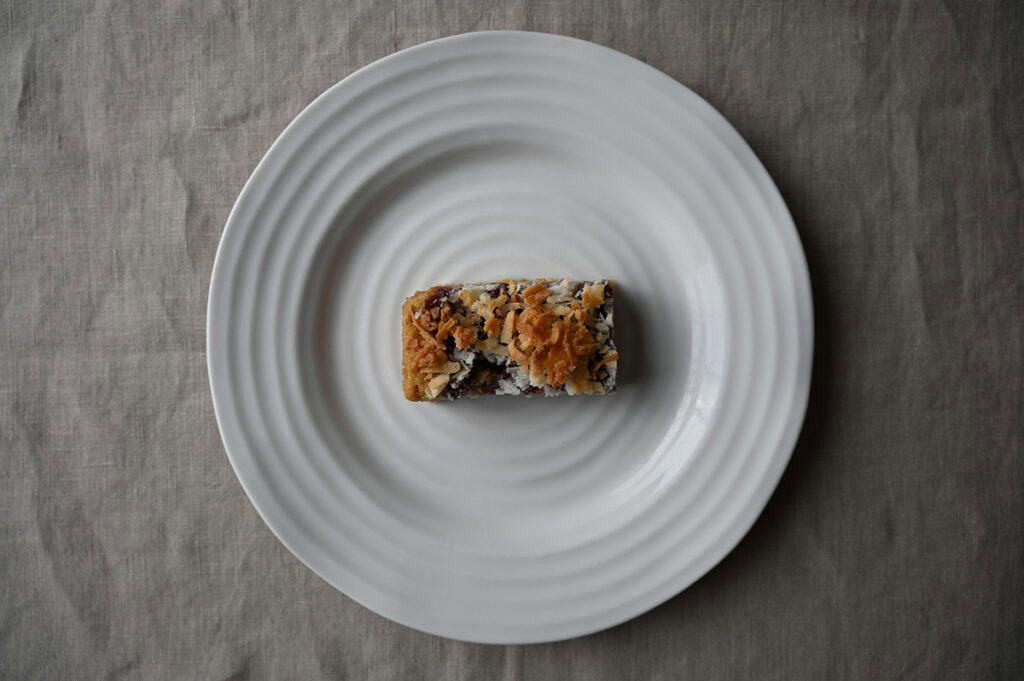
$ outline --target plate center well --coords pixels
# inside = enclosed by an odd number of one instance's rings
[[[496,134],[471,140],[381,172],[335,220],[309,284],[311,313],[304,329],[309,398],[324,417],[317,424],[338,458],[339,475],[356,479],[382,507],[399,517],[469,542],[537,538],[538,534],[568,535],[606,515],[644,507],[659,475],[676,472],[686,463],[660,445],[680,424],[698,382],[689,375],[693,332],[686,292],[702,268],[676,268],[679,212],[608,148],[587,149]],[[619,392],[607,397],[515,398],[499,397],[440,404],[408,403],[401,394],[400,305],[407,295],[436,283],[534,276],[613,279],[617,281],[616,334],[621,356]]]

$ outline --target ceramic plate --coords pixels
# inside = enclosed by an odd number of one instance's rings
[[[231,212],[215,261],[208,312],[208,362],[217,420],[234,471],[267,525],[296,556],[333,586],[380,614],[417,629],[457,639],[501,643],[545,641],[577,636],[622,622],[668,599],[698,579],[735,546],[765,505],[789,458],[806,406],[812,350],[812,310],[806,266],[793,222],[770,177],[737,132],[705,101],[664,74],[621,53],[583,41],[537,33],[485,32],[449,37],[399,52],[350,75],[314,101],[283,132],[257,167]],[[491,398],[441,404],[408,403],[401,391],[400,306],[405,296],[436,283],[539,276],[615,279],[620,390],[608,397]]]

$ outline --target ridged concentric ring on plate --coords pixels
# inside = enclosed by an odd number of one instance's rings
[[[282,134],[254,172],[232,211],[217,257],[210,294],[208,348],[212,391],[222,436],[238,477],[267,524],[296,555],[331,584],[385,616],[417,628],[455,638],[493,642],[549,641],[598,630],[639,614],[691,584],[732,549],[763,507],[787,462],[806,405],[811,353],[811,304],[806,267],[792,222],[770,178],[738,134],[704,101],[666,76],[622,54],[586,42],[543,34],[490,32],[451,37],[397,53],[355,73],[319,97]],[[439,282],[559,275],[616,280],[621,390],[610,398],[492,399],[441,405],[407,404],[400,393],[399,307],[406,294]]]

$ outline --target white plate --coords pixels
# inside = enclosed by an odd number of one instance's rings
[[[732,549],[762,510],[790,455],[806,407],[812,346],[812,313],[807,268],[792,220],[764,168],[734,129],[700,97],[656,70],[611,49],[559,36],[515,31],[458,35],[405,50],[369,65],[326,91],[293,121],[262,160],[234,205],[217,254],[208,309],[208,359],[217,418],[231,463],[255,507],[284,545],[325,580],[374,611],[411,627],[458,639],[506,643],[561,639],[599,630],[640,614],[689,586]],[[492,398],[445,404],[406,403],[401,390],[399,308],[404,296],[438,282],[489,280],[513,276],[609,277],[617,281],[616,324],[621,355],[619,392],[609,397]]]

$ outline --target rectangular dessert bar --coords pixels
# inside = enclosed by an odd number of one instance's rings
[[[406,299],[402,308],[403,388],[406,398],[412,401],[437,401],[484,395],[514,395],[605,394],[615,391],[618,356],[613,337],[613,282],[607,280],[585,281],[538,279],[433,286]]]

